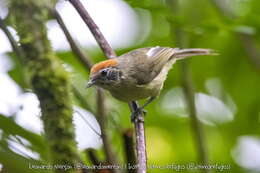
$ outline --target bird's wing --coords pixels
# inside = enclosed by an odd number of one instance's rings
[[[140,85],[146,84],[152,81],[161,71],[164,66],[169,60],[177,49],[173,48],[162,47],[156,46],[158,47],[146,48],[142,48],[134,50],[128,53],[121,56],[120,58],[124,58],[123,62],[125,67],[127,66],[127,73],[128,77],[130,77],[136,80],[137,84]],[[131,56],[131,60],[127,59]]]
[[[126,76],[126,78],[130,78],[137,82],[134,84],[142,85],[146,84],[152,81],[161,71],[165,65],[169,68],[175,60],[181,59],[192,56],[203,55],[218,55],[216,52],[210,49],[202,49],[198,48],[190,49],[182,49],[176,48],[162,47],[156,46],[158,47],[144,48],[140,48],[129,52],[119,57],[121,63],[120,64],[121,68],[123,68]],[[168,64],[166,63],[171,62]]]

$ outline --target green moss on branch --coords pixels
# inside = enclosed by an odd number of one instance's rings
[[[45,25],[48,15],[48,9],[45,7],[51,3],[45,0],[10,0],[10,6],[11,22],[19,34],[21,47],[25,54],[26,60],[26,67],[28,70],[29,79],[34,92],[36,93],[40,101],[40,105],[42,112],[42,119],[44,123],[44,128],[46,136],[51,153],[53,164],[67,164],[72,165],[77,162],[77,156],[76,143],[74,139],[74,130],[72,122],[72,106],[70,92],[70,86],[68,80],[67,74],[55,56],[52,50],[48,39],[47,38],[47,33]],[[56,170],[56,172],[66,172],[62,170]]]

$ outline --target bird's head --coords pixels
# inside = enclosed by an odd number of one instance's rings
[[[117,67],[118,63],[118,60],[116,59],[110,59],[98,63],[96,64],[91,68],[89,82],[88,80],[87,87],[92,87],[90,86],[96,85],[107,89],[115,85],[119,82],[121,73]]]

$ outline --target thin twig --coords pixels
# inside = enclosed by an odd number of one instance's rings
[[[108,58],[115,58],[116,56],[115,52],[114,51],[109,44],[101,32],[99,28],[95,23],[88,13],[86,9],[84,7],[82,3],[78,0],[69,0],[71,3],[75,8],[78,12],[83,20],[87,25],[95,38],[97,41],[100,47],[103,51],[107,57]]]
[[[106,107],[104,101],[104,93],[101,88],[97,88],[97,103],[98,107],[97,111],[98,119],[100,125],[101,131],[101,136],[103,140],[104,150],[107,157],[107,159],[108,163],[114,165],[118,165],[118,162],[116,157],[113,151],[110,141],[109,142],[107,131],[108,131],[107,126],[107,116]]]
[[[101,136],[104,146],[105,153],[107,158],[107,162],[112,165],[117,165],[117,160],[110,144],[107,133],[106,122],[105,100],[104,95],[102,90],[98,89],[97,90],[97,116],[96,116],[101,128]],[[54,11],[55,16],[67,39],[70,44],[72,50],[75,54],[78,59],[84,64],[88,71],[90,71],[92,64],[92,63],[88,57],[86,57],[77,45],[73,38],[69,32],[61,17],[57,11]],[[74,88],[74,93],[75,93],[77,97],[81,98],[82,102],[85,106],[89,107],[75,87]]]
[[[2,28],[2,29],[6,35],[9,40],[14,51],[17,55],[17,56],[21,57],[19,59],[21,62],[22,64],[24,60],[24,54],[20,47],[18,45],[16,41],[8,29],[4,22],[2,18],[0,16],[0,28]]]
[[[195,104],[194,91],[189,67],[187,63],[189,62],[185,61],[183,62],[182,63],[182,80],[184,91],[186,98],[186,100],[188,107],[191,120],[191,124],[192,130],[194,134],[194,138],[197,144],[197,148],[199,157],[199,162],[205,165],[208,163],[208,160],[206,147],[204,141],[205,141],[204,137],[203,130],[199,121],[197,118],[197,114]],[[173,26],[172,25],[172,29],[174,36],[175,34],[176,42],[177,46],[178,46],[182,47],[184,43],[183,34],[183,30],[179,27],[173,28]],[[178,5],[178,1],[176,0],[168,0],[169,6],[172,11],[173,15],[178,15],[178,9],[179,11]],[[204,172],[210,172],[209,170],[205,169]]]
[[[18,66],[23,66],[25,62],[25,58],[23,50],[20,48],[17,42],[12,35],[5,24],[4,20],[0,17],[0,28],[3,30],[7,37],[11,45],[14,52],[18,58],[17,59],[19,63]],[[28,85],[23,69],[24,71],[24,68],[21,68],[21,74],[20,72],[21,77],[25,83],[23,84]]]
[[[146,154],[145,137],[144,124],[143,117],[142,113],[138,113],[137,114],[138,107],[137,102],[130,102],[129,105],[131,109],[132,112],[136,112],[136,114],[134,122],[136,138],[136,145],[138,161],[138,173],[146,173],[146,161],[147,163]],[[100,31],[98,27],[95,23],[90,16],[87,11],[79,0],[69,0],[78,12],[94,36],[107,58],[115,58],[116,56],[115,52],[113,50]]]
[[[133,135],[133,131],[132,129],[128,129],[123,132],[123,137],[125,150],[125,154],[127,163],[127,172],[130,173],[136,173],[137,171],[134,167],[136,163],[136,158],[134,149],[133,145],[134,147]]]
[[[46,15],[48,11],[43,3],[38,3],[34,1],[29,2],[25,0],[19,2],[12,0],[10,3],[10,10],[16,13],[11,13],[13,18],[12,23],[13,25],[18,27],[18,34],[20,37],[20,43],[26,59],[26,63],[25,64],[30,73],[30,83],[32,88],[39,99],[42,114],[41,118],[44,124],[45,137],[48,141],[49,148],[51,153],[50,157],[53,164],[63,164],[74,165],[79,161],[74,134],[75,136],[72,120],[72,109],[71,98],[69,92],[69,82],[67,76],[60,73],[63,69],[61,65],[57,65],[57,60],[54,53],[50,47],[50,43],[47,37],[45,22],[48,19]],[[55,172],[64,172],[64,170],[56,169]],[[58,125],[62,124],[62,126]]]
[[[92,125],[85,117],[80,111],[75,110],[74,112],[78,114],[89,127],[97,136],[101,137],[101,135]]]
[[[3,30],[7,37],[11,45],[14,52],[18,58],[17,59],[19,63],[18,66],[23,66],[25,62],[25,58],[23,50],[20,48],[17,42],[12,35],[5,24],[4,20],[0,17],[0,28]],[[26,86],[28,85],[24,72],[24,68],[21,68],[21,72],[20,74],[23,81]]]
[[[16,56],[20,57],[18,58],[18,62],[19,60],[21,64],[23,64],[25,60],[25,56],[23,50],[19,47],[17,42],[13,37],[9,31],[4,23],[4,22],[0,17],[0,28],[2,28],[10,42],[14,51],[16,55]],[[81,169],[81,172],[84,173],[88,173],[88,171],[84,169]],[[83,163],[82,162],[80,158],[78,158],[79,162]]]
[[[195,95],[193,86],[189,67],[186,61],[182,62],[182,72],[183,84],[184,92],[186,97],[186,101],[188,106],[191,120],[191,126],[193,130],[195,138],[195,140],[197,143],[198,151],[199,155],[199,159],[200,163],[204,164],[204,165],[208,164],[208,160],[207,153],[204,141],[204,136],[202,128],[198,119],[195,105],[195,99],[194,95]],[[209,170],[205,169],[204,172],[210,172]]]
[[[76,43],[69,32],[62,18],[58,12],[57,10],[53,10],[53,13],[56,19],[64,33],[69,43],[73,53],[75,54],[82,63],[83,64],[87,67],[88,70],[90,70],[92,65],[92,61],[91,63],[90,58],[85,55],[80,49],[77,45]]]
[[[136,145],[137,156],[138,166],[138,173],[146,173],[147,167],[147,162],[146,147],[145,134],[144,121],[144,117],[143,113],[138,112],[135,110],[138,110],[138,103],[135,101],[131,102],[130,101],[129,105],[131,112],[134,113],[134,111],[137,115],[133,116],[135,117],[134,122],[135,129]]]
[[[80,92],[76,87],[75,85],[72,85],[72,91],[75,97],[79,100],[80,104],[83,108],[87,110],[93,114],[95,114],[95,113],[92,109],[88,102],[87,103],[86,99]]]

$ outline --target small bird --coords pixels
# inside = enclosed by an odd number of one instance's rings
[[[111,95],[117,99],[125,102],[129,102],[137,100],[149,98],[145,104],[139,108],[138,112],[144,109],[143,108],[153,101],[159,94],[162,88],[168,73],[172,66],[177,60],[192,56],[201,55],[211,55],[215,53],[209,49],[184,49],[165,47],[161,47],[157,46],[155,47],[141,48],[133,50],[118,57],[100,62],[94,65],[91,69],[90,74],[90,78],[86,87],[90,87],[94,85],[98,86],[107,90],[111,93]]]

